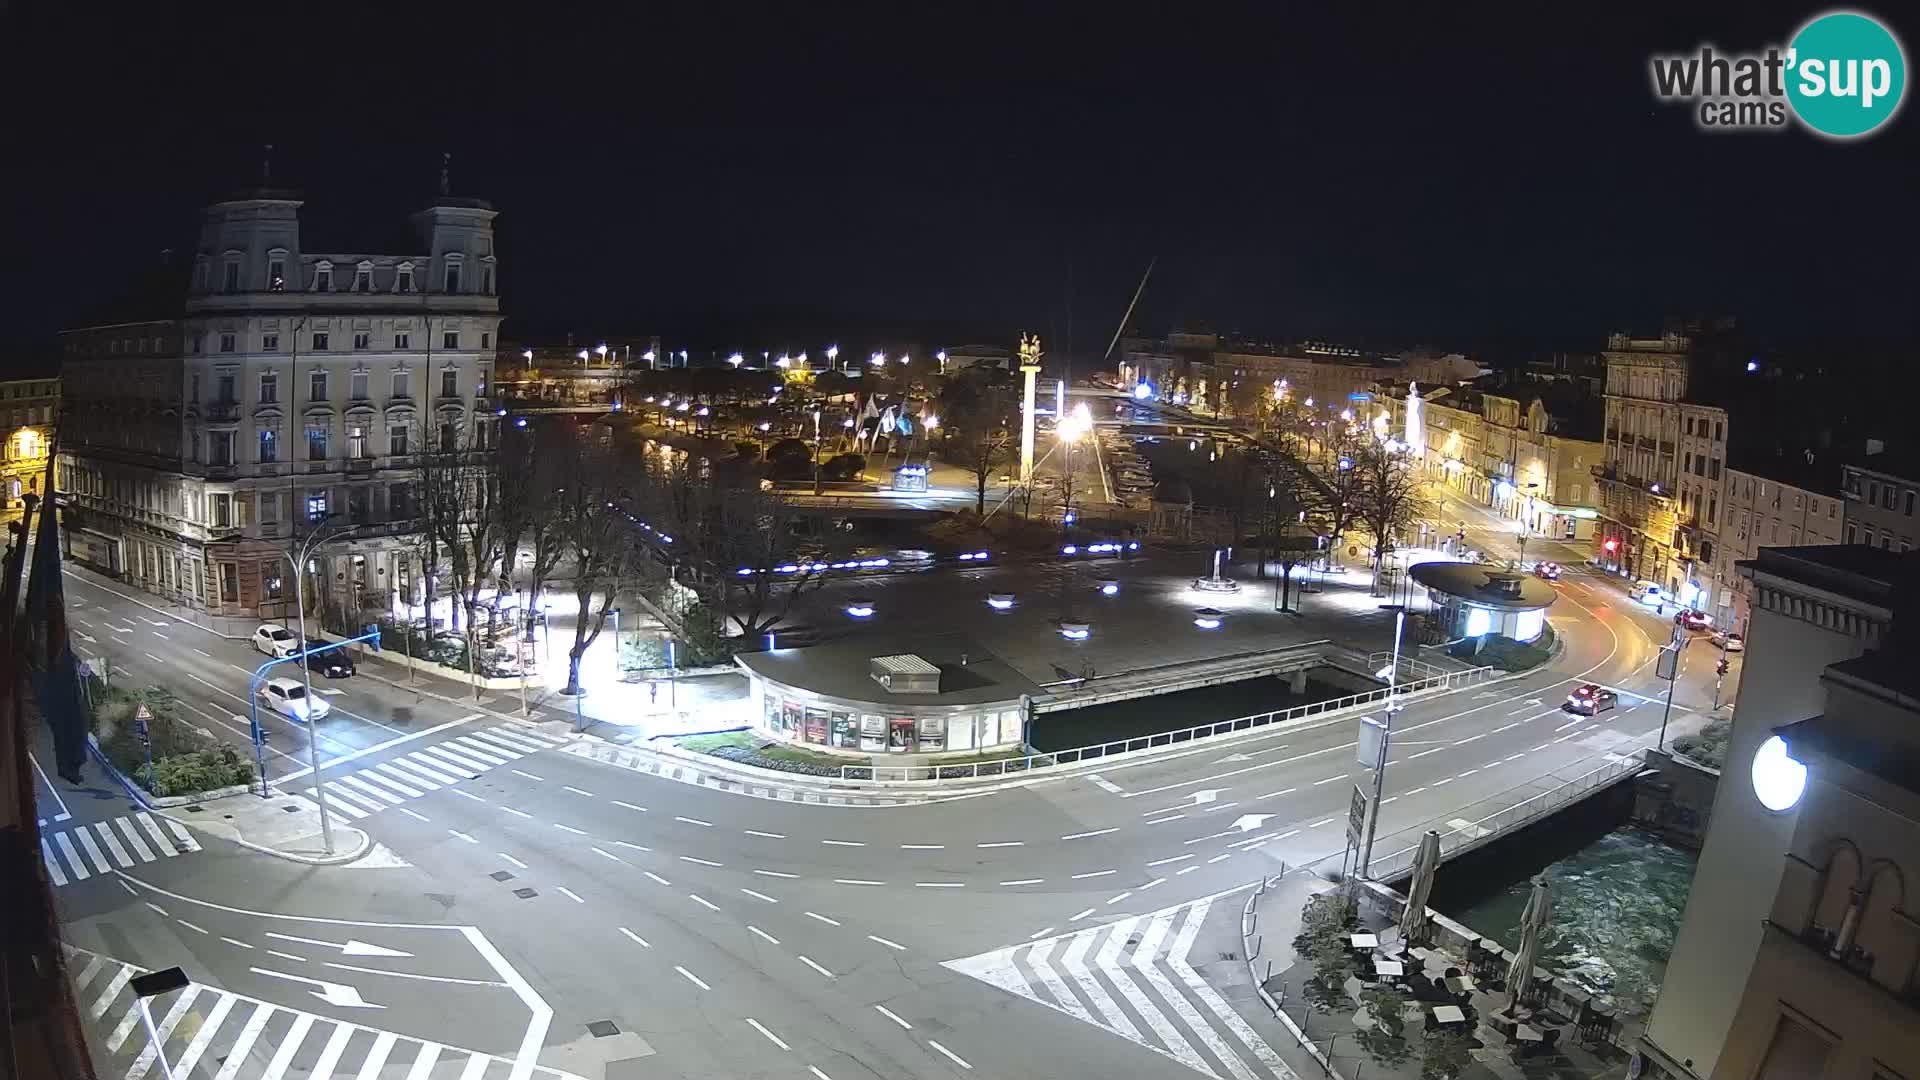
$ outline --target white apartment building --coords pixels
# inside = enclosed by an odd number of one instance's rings
[[[324,542],[309,565],[308,599],[345,611],[392,611],[421,601],[424,590],[417,528],[416,455],[431,449],[487,450],[498,436],[489,392],[500,317],[492,208],[482,201],[448,196],[444,193],[410,219],[418,245],[403,253],[305,249],[299,225],[300,197],[277,189],[250,189],[206,208],[183,308],[163,320],[82,328],[64,333],[63,390],[67,406],[60,447],[71,556],[143,589],[219,617],[278,618],[293,611],[290,546],[318,526],[354,526],[350,535]]]
[[[1716,548],[1715,578],[1728,585],[1719,598],[1724,602],[1713,612],[1717,624],[1738,630],[1751,619],[1751,583],[1736,572],[1735,563],[1756,559],[1762,547],[1801,547],[1843,543],[1845,508],[1836,490],[1841,472],[1836,464],[1818,462],[1805,452],[1801,457],[1762,461],[1743,461],[1726,471],[1724,521]]]

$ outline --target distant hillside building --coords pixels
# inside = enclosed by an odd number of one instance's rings
[[[46,467],[59,414],[60,381],[51,377],[0,381],[0,433],[5,439],[0,448],[0,521],[20,520],[24,509],[23,494],[44,494]]]
[[[293,611],[289,545],[323,521],[356,526],[350,538],[329,542],[315,555],[309,607],[320,597],[342,609],[390,611],[420,601],[423,592],[415,455],[440,448],[484,452],[497,438],[489,395],[500,315],[491,205],[442,195],[410,218],[415,245],[398,251],[308,250],[301,232],[299,195],[267,187],[243,191],[205,208],[184,303],[155,321],[84,327],[63,333],[63,388],[68,410],[60,448],[71,557],[170,601],[221,616],[281,619]]]

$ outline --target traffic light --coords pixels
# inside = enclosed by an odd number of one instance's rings
[[[1604,541],[1603,547],[1610,554],[1618,551],[1619,543],[1617,539],[1610,538]]]
[[[1723,677],[1728,674],[1729,668],[1729,661],[1725,658],[1721,658],[1716,665],[1716,674]]]

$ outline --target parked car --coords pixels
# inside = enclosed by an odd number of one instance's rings
[[[261,703],[273,711],[298,722],[316,721],[324,718],[330,713],[330,706],[325,700],[317,697],[309,698],[304,685],[297,680],[282,677],[269,680],[260,687],[258,694]]]
[[[1675,614],[1674,620],[1676,624],[1689,630],[1705,630],[1711,627],[1711,617],[1705,613],[1697,610],[1683,610]]]
[[[1662,603],[1665,599],[1664,591],[1660,585],[1647,581],[1641,581],[1632,586],[1629,597],[1635,601],[1651,605]]]
[[[307,656],[304,661],[310,672],[337,679],[351,677],[358,672],[351,652],[345,648],[328,650],[314,655]]]
[[[1549,561],[1541,561],[1535,564],[1534,572],[1538,578],[1550,581],[1558,581],[1561,575],[1561,568],[1559,564]]]
[[[301,643],[299,637],[280,624],[261,624],[251,636],[251,643],[256,650],[266,655],[277,659],[290,656],[301,650]]]
[[[1585,684],[1571,692],[1562,706],[1563,710],[1586,716],[1594,716],[1601,712],[1614,709],[1617,704],[1617,695],[1615,691],[1596,684]]]
[[[1710,640],[1713,645],[1721,648],[1727,652],[1744,652],[1744,638],[1742,634],[1721,630],[1714,632]]]

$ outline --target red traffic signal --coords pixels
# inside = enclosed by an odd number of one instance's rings
[[[1618,550],[1619,543],[1617,539],[1610,538],[1604,542],[1603,547],[1607,552],[1612,553]]]

